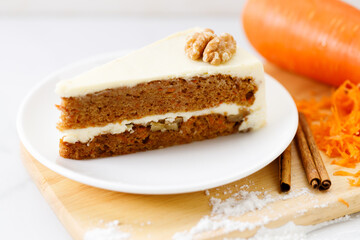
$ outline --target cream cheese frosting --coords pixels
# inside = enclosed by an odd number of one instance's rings
[[[259,86],[264,79],[263,68],[261,62],[241,48],[237,48],[235,55],[227,62],[216,66],[202,61],[195,61],[188,58],[185,53],[184,49],[186,41],[186,37],[191,33],[203,30],[200,28],[194,28],[182,32],[176,33],[168,37],[106,64],[97,67],[72,78],[63,80],[58,83],[56,87],[56,94],[62,97],[77,97],[107,89],[122,87],[131,87],[137,84],[149,82],[155,80],[162,80],[176,78],[181,78],[188,79],[195,76],[200,76],[204,77],[218,74],[229,75],[239,77],[252,77]]]

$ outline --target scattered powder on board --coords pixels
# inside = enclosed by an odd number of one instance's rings
[[[303,188],[297,191],[293,191],[278,197],[274,197],[267,192],[255,191],[250,191],[241,190],[225,200],[211,197],[210,202],[212,206],[212,216],[221,215],[226,217],[233,216],[240,216],[248,212],[259,210],[263,208],[269,204],[279,200],[285,200],[301,196],[307,194],[311,194],[307,188]]]
[[[318,229],[332,224],[349,220],[350,218],[348,215],[343,217],[314,225],[306,226],[295,225],[292,221],[278,228],[270,229],[263,226],[257,231],[256,235],[247,240],[261,240],[266,239],[289,240],[306,240],[309,236],[308,234]],[[226,238],[223,240],[242,240],[242,238]]]
[[[210,198],[210,203],[212,206],[212,211],[210,216],[205,216],[192,228],[189,231],[179,232],[173,235],[173,240],[189,240],[194,238],[198,234],[199,234],[211,231],[220,230],[226,233],[234,231],[239,231],[252,230],[258,227],[262,227],[270,222],[280,218],[282,216],[281,212],[276,219],[265,216],[260,220],[256,222],[245,222],[232,220],[231,217],[240,216],[247,213],[267,207],[269,204],[279,200],[285,200],[298,197],[302,195],[306,195],[313,198],[313,195],[308,188],[303,188],[275,197],[267,192],[255,191],[249,191],[243,190],[249,188],[246,186],[242,186],[240,191],[233,194],[228,198],[224,200],[219,199],[214,197]],[[299,209],[297,214],[301,215],[304,214],[306,210]],[[303,233],[299,234],[299,238],[294,235],[292,239],[301,239]],[[326,207],[327,203],[326,204],[318,205],[318,207]],[[208,196],[210,195],[209,190],[204,193]],[[312,200],[317,201],[317,198]]]
[[[260,227],[255,236],[251,238],[253,240],[275,238],[281,240],[300,240],[305,239],[308,233],[321,227],[334,223],[347,220],[348,216],[312,226],[297,226],[292,221],[277,229],[269,229],[263,226],[279,218],[283,215],[279,213],[278,218],[270,218],[266,216],[256,222],[245,222],[232,220],[231,217],[241,216],[241,215],[268,207],[269,204],[279,200],[285,200],[298,197],[302,195],[307,195],[311,197],[313,195],[308,188],[303,188],[275,197],[267,192],[255,191],[248,191],[249,185],[244,185],[239,188],[240,190],[224,200],[212,197],[210,199],[210,203],[212,207],[212,211],[210,216],[204,216],[193,228],[188,231],[180,232],[173,235],[173,240],[191,240],[198,234],[221,229],[226,233],[234,231],[240,231],[251,230]],[[119,225],[119,221],[117,220],[105,224],[105,228],[95,228],[85,233],[84,240],[123,240],[130,239],[131,234],[120,230]],[[327,207],[328,203],[315,205],[314,208],[320,208]],[[296,212],[300,215],[305,213],[307,209],[301,209]],[[205,194],[210,197],[210,192],[206,189]],[[232,194],[230,190],[223,194]],[[140,225],[151,224],[149,221]],[[215,196],[219,196],[218,192]],[[312,200],[317,202],[317,199]]]
[[[131,234],[126,232],[121,231],[119,227],[119,220],[115,220],[106,224],[105,223],[105,228],[95,228],[90,230],[86,232],[84,236],[84,240],[125,240],[130,238]]]
[[[239,216],[247,212],[256,210],[261,209],[268,204],[276,200],[269,194],[258,191],[254,191],[250,192],[241,190],[225,200],[223,200],[216,198],[212,197],[210,200],[210,204],[212,205],[212,215]],[[263,198],[258,198],[263,194]]]

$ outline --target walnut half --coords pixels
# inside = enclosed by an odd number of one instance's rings
[[[203,53],[203,61],[214,65],[218,65],[227,61],[231,59],[231,57],[235,54],[236,50],[236,42],[233,37],[233,36],[227,33],[224,33],[219,36],[217,36],[210,41],[208,43]]]
[[[203,52],[209,41],[210,41],[217,35],[215,35],[213,30],[209,29],[205,29],[201,32],[196,32],[188,37],[187,42],[185,46],[185,52],[188,57],[193,60],[197,60],[202,58],[203,54]]]

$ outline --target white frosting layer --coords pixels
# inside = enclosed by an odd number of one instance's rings
[[[200,27],[177,33],[129,54],[125,56],[69,79],[59,82],[56,87],[56,93],[62,97],[73,97],[80,96],[108,89],[125,86],[130,87],[140,83],[149,82],[155,80],[161,80],[175,78],[181,78],[188,79],[194,76],[201,76],[205,77],[210,75],[219,74],[230,75],[240,77],[252,77],[259,86],[263,78],[263,68],[261,62],[251,55],[242,49],[238,48],[236,53],[228,62],[215,66],[205,62],[192,60],[187,57],[184,50],[187,36],[196,31],[201,31]]]
[[[239,131],[250,129],[256,130],[257,129],[261,128],[266,122],[266,109],[265,88],[265,80],[262,78],[261,84],[258,85],[258,89],[256,93],[255,94],[255,100],[253,104],[254,105],[251,105],[249,109],[250,113],[246,118],[239,128]]]
[[[168,113],[161,115],[157,115],[147,116],[143,118],[131,120],[125,120],[120,123],[111,123],[101,127],[92,127],[77,129],[71,129],[63,131],[64,136],[63,141],[71,143],[80,142],[85,143],[90,141],[96,136],[103,134],[117,134],[122,133],[126,131],[132,131],[133,124],[145,125],[150,122],[157,122],[163,118],[169,122],[174,122],[176,117],[182,117],[185,122],[193,116],[197,116],[211,114],[215,113],[219,114],[228,115],[235,115],[239,113],[239,109],[246,109],[251,111],[250,115],[247,118],[240,127],[242,131],[243,124],[245,124],[249,127],[256,129],[262,126],[264,122],[264,116],[257,113],[262,112],[261,108],[254,109],[253,107],[245,108],[236,104],[227,104],[223,103],[217,107],[200,110],[199,111],[187,112]],[[254,114],[257,114],[252,117],[250,117]],[[251,118],[251,122],[249,121]]]

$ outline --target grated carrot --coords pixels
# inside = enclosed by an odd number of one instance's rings
[[[338,201],[344,204],[349,208],[349,203],[347,202],[342,198],[338,198]]]
[[[317,144],[320,150],[324,151],[329,157],[338,157],[331,163],[345,167],[354,168],[360,161],[360,85],[357,85],[349,81],[345,81],[341,86],[332,93],[330,97],[325,97],[317,102],[315,99],[307,100],[297,101],[298,110],[304,113],[310,123]]]
[[[358,178],[357,181],[353,179],[348,179],[349,184],[352,186],[360,187],[360,178]]]
[[[345,171],[337,171],[332,174],[335,176],[349,176],[356,177],[360,177],[360,171],[356,172],[357,173],[352,173]]]

